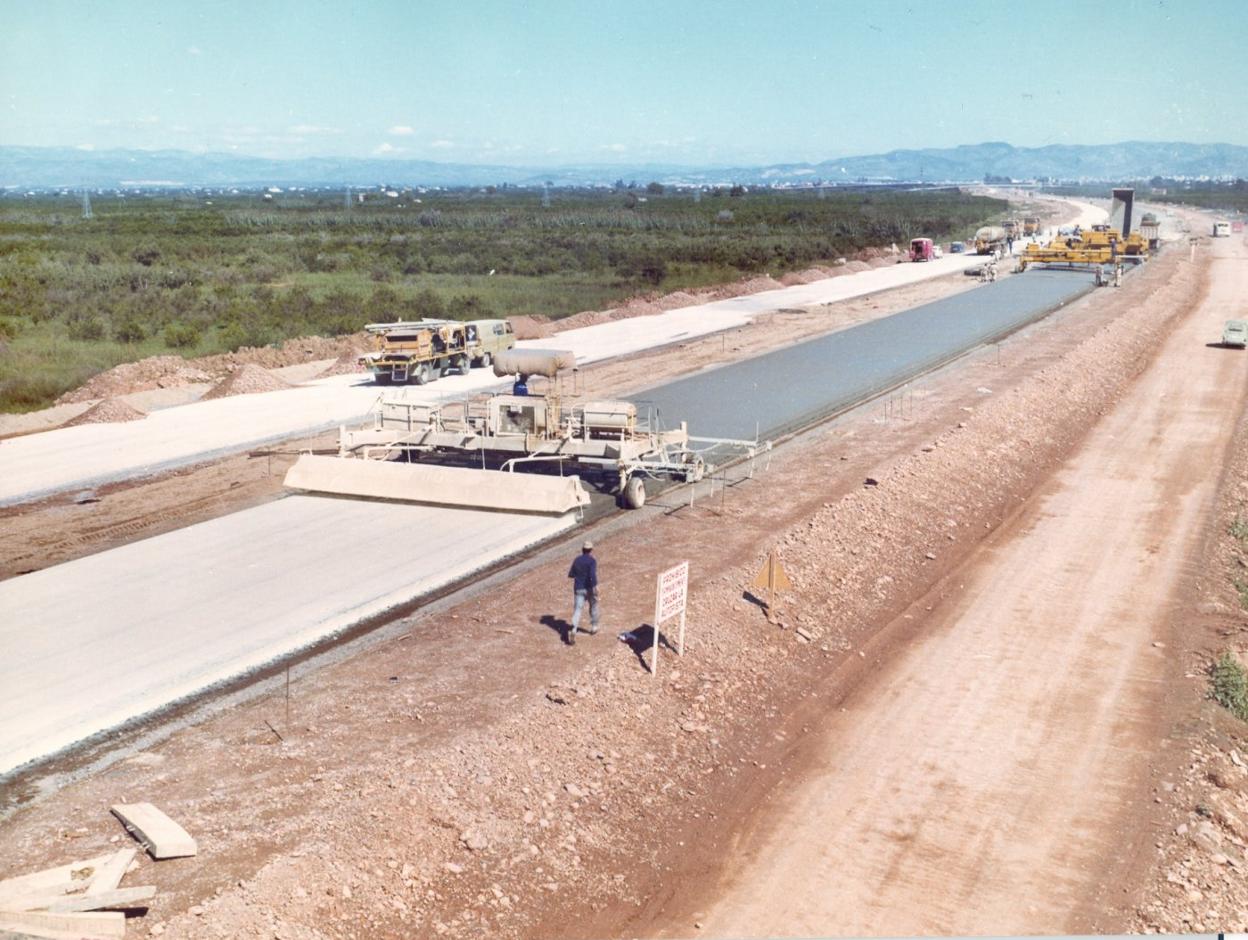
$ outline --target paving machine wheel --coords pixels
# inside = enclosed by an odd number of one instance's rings
[[[429,367],[427,363],[421,363],[414,372],[413,379],[416,385],[426,385],[431,379],[431,375]]]
[[[643,478],[635,476],[629,478],[622,488],[621,501],[626,509],[640,509],[645,505],[646,495]]]

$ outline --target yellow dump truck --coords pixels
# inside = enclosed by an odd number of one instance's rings
[[[360,363],[370,370],[377,384],[405,384],[411,382],[421,386],[454,371],[465,374],[474,366],[488,366],[499,353],[515,345],[514,332],[508,320],[482,320],[466,322],[424,319],[419,321],[370,324],[364,328],[375,337],[376,349],[359,358]]]
[[[1041,223],[1039,217],[1025,217],[1023,220],[1023,235],[1027,237],[1039,235],[1041,230]]]

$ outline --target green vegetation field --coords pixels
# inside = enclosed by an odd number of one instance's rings
[[[555,191],[546,207],[540,191],[510,189],[422,192],[369,190],[347,210],[343,193],[181,193],[92,195],[93,218],[85,219],[78,195],[0,197],[0,411],[37,409],[106,367],[155,354],[199,355],[273,343],[293,336],[350,334],[369,322],[429,316],[463,318],[533,314],[555,317],[611,306],[637,293],[705,286],[765,272],[774,275],[842,257],[864,246],[901,243],[921,234],[944,240],[967,237],[980,223],[1001,217],[1006,203],[950,190],[919,191],[745,192],[737,188],[694,195],[653,186],[640,189]]]
[[[1043,191],[1059,195],[1106,197],[1113,186],[1121,185],[1135,190],[1135,196],[1137,200],[1188,206],[1238,213],[1248,213],[1248,181],[1238,179],[1228,182],[1197,182],[1173,180],[1158,177],[1146,184],[1137,181],[1118,184],[1102,183],[1053,187],[1045,187]]]

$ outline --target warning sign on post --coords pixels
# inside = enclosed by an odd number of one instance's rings
[[[659,626],[665,621],[684,613],[687,595],[688,572],[689,568],[688,561],[659,574],[656,598],[655,627]]]
[[[652,675],[657,676],[658,648],[661,625],[666,621],[679,617],[680,622],[677,649],[678,654],[683,656],[689,564],[687,561],[659,574],[657,578],[656,601],[651,666]]]

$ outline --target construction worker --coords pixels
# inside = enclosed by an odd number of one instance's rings
[[[582,546],[582,552],[573,562],[569,571],[568,577],[573,579],[574,603],[570,629],[567,640],[570,646],[575,644],[575,639],[586,600],[589,600],[591,629],[587,632],[592,636],[598,632],[599,616],[597,564],[592,554],[594,547],[592,541],[585,541]]]

